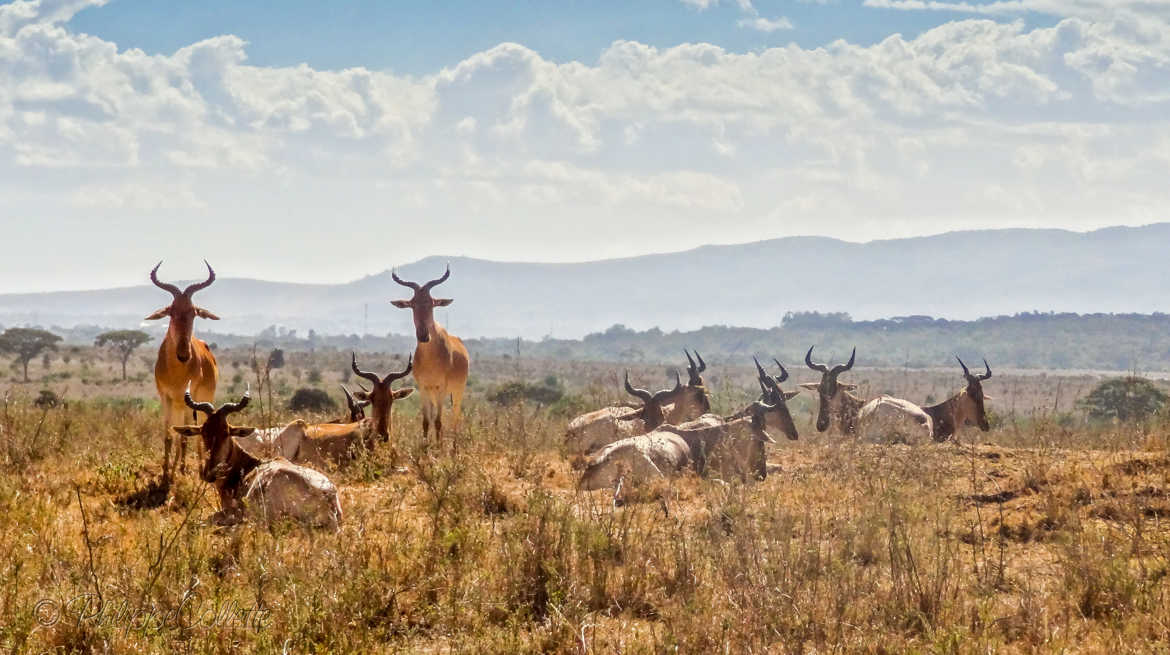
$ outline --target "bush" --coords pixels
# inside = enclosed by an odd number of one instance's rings
[[[1082,402],[1082,406],[1086,408],[1091,419],[1098,420],[1111,420],[1116,419],[1125,422],[1143,420],[1152,416],[1164,406],[1168,396],[1147,379],[1134,376],[1107,380],[1098,385]]]
[[[550,405],[555,403],[563,397],[563,391],[555,377],[549,376],[537,385],[519,381],[508,382],[495,388],[487,394],[487,399],[496,405],[507,406],[524,400],[543,405]]]
[[[41,409],[48,409],[58,407],[61,403],[61,398],[53,391],[48,389],[44,389],[39,392],[37,397],[34,401],[34,405]]]
[[[321,412],[336,409],[337,405],[333,399],[323,390],[314,388],[300,388],[294,393],[289,402],[289,409],[295,411],[304,411]]]

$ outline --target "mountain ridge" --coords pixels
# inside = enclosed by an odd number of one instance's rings
[[[1170,222],[1137,227],[1115,226],[1083,233],[1052,228],[950,231],[936,235],[853,242],[827,237],[785,237],[738,244],[709,244],[683,251],[579,262],[505,262],[461,256],[433,255],[395,267],[401,276],[419,281],[439,276],[448,262],[453,276],[436,293],[456,300],[437,317],[455,333],[470,337],[512,336],[574,338],[618,324],[640,329],[686,330],[709,325],[776,326],[788,310],[845,311],[859,319],[909,315],[928,315],[964,319],[1033,310],[1089,312],[1150,312],[1162,309],[1170,268],[1160,248],[1170,241]],[[295,283],[226,276],[221,277],[198,296],[198,303],[223,317],[213,331],[252,334],[270,325],[328,333],[410,333],[410,314],[388,305],[407,291],[391,281],[391,268],[344,283]],[[0,324],[138,326],[144,316],[170,300],[146,280],[142,285],[102,289],[0,294]]]

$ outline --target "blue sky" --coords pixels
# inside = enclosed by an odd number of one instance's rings
[[[0,263],[0,292],[134,285],[162,257],[177,277],[197,277],[205,256],[225,275],[312,282],[342,282],[430,255],[462,255],[500,260],[579,261],[796,235],[822,235],[858,241],[984,228],[1051,227],[1079,230],[1168,220],[1170,188],[1170,0],[661,0],[650,2],[491,3],[147,2],[140,0],[17,0],[0,4],[0,218],[8,246]]]
[[[169,54],[190,43],[223,34],[234,34],[248,41],[249,63],[261,66],[289,66],[307,62],[312,68],[333,70],[359,66],[421,76],[454,65],[473,54],[503,42],[521,43],[549,60],[593,63],[613,41],[632,40],[662,48],[685,43],[712,43],[732,52],[750,52],[793,42],[807,49],[841,39],[866,46],[896,33],[911,37],[966,14],[954,11],[915,12],[861,7],[860,0],[840,0],[836,2],[755,0],[754,11],[765,19],[787,18],[793,28],[765,32],[738,25],[745,12],[732,1],[703,10],[674,0],[621,0],[521,2],[409,2],[286,0],[278,3],[207,0],[199,2],[159,2],[155,0],[113,0],[104,7],[82,11],[68,23],[70,28],[155,54]],[[1029,25],[1053,23],[1055,17],[1027,12],[1018,16],[998,16],[997,20],[1025,20]]]

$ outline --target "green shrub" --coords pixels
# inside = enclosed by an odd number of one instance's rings
[[[289,402],[289,409],[295,411],[302,411],[321,412],[336,409],[337,406],[335,402],[324,390],[313,388],[299,388],[292,396]]]

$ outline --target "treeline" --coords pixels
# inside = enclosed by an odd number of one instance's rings
[[[636,331],[617,325],[579,340],[547,340],[519,343],[521,356],[622,361],[674,361],[684,348],[696,348],[710,361],[742,361],[754,354],[780,357],[785,362],[800,362],[810,345],[817,345],[817,359],[835,357],[843,361],[855,345],[860,366],[924,368],[953,365],[955,354],[976,362],[985,357],[995,366],[1011,368],[1170,371],[1170,314],[1080,314],[1032,312],[962,321],[915,316],[853,322],[846,314],[789,313],[780,327],[765,329],[711,326],[690,332]],[[514,354],[518,345],[512,340],[475,340],[475,350],[494,355]]]
[[[857,346],[859,366],[923,368],[952,365],[955,353],[976,363],[984,357],[997,367],[1063,370],[1170,371],[1170,314],[1087,314],[1030,312],[964,321],[913,315],[855,322],[845,313],[791,312],[783,317],[781,326],[769,329],[744,328],[719,325],[686,332],[651,329],[638,332],[619,324],[577,340],[464,339],[473,354],[501,357],[643,362],[676,361],[684,348],[697,349],[711,362],[730,361],[741,362],[755,354],[780,357],[785,362],[800,363],[809,345],[817,345],[817,359],[847,358],[851,347]],[[216,334],[199,326],[196,334],[218,348],[279,348],[291,351],[327,350],[408,353],[414,348],[414,335],[323,335],[271,327],[254,336]],[[65,330],[50,328],[68,343],[91,343],[102,327],[84,326]],[[151,329],[152,337],[161,338],[163,332]]]

